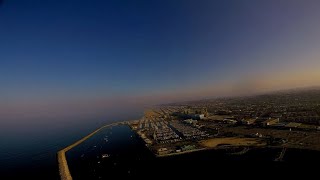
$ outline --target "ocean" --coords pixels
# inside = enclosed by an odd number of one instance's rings
[[[44,123],[30,123],[21,121],[21,123],[17,123],[18,121],[11,125],[4,124],[0,124],[0,179],[43,179],[54,180],[59,179],[58,166],[57,164],[56,153],[60,150],[72,143],[80,139],[103,125],[118,121],[127,120],[131,120],[135,118],[141,117],[141,112],[127,114],[117,117],[115,116],[107,118],[97,118],[58,120],[45,120]]]
[[[120,125],[110,128],[105,128],[86,141],[66,153],[71,173],[74,179],[110,179],[110,177],[122,177],[126,178],[137,177],[161,176],[166,177],[176,175],[180,177],[198,174],[205,176],[212,175],[212,171],[218,174],[228,170],[245,172],[246,170],[262,172],[266,169],[270,172],[275,172],[290,173],[296,169],[300,170],[316,162],[320,162],[320,153],[316,151],[312,151],[292,149],[288,149],[283,162],[273,162],[282,150],[278,148],[263,148],[251,149],[243,155],[232,155],[224,150],[209,150],[197,152],[176,156],[157,158],[149,151],[140,137],[136,134],[126,125]],[[41,130],[30,133],[26,132],[22,133],[17,133],[11,136],[1,137],[0,155],[1,175],[0,179],[59,179],[58,169],[56,157],[56,152],[93,131],[105,123],[92,121],[87,121],[87,123],[81,123],[57,129]],[[108,155],[108,157],[102,158],[103,154]],[[234,174],[227,173],[223,176]]]

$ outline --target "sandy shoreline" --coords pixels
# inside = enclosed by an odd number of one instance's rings
[[[261,140],[257,138],[248,138],[230,137],[227,137],[223,138],[214,138],[200,141],[199,143],[203,146],[209,148],[214,148],[219,146],[220,145],[240,146],[265,146],[266,144],[265,142],[261,142]]]

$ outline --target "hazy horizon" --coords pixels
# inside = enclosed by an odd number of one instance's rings
[[[35,123],[52,119],[115,116],[124,112],[137,112],[146,107],[158,104],[223,96],[247,95],[294,88],[319,86],[320,82],[320,23],[319,1],[310,0],[304,1],[252,1],[131,1],[46,1],[34,0],[30,1],[4,0],[0,6],[0,85],[0,122],[18,124],[22,118]]]

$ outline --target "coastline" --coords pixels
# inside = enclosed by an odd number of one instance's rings
[[[63,180],[72,180],[72,176],[69,169],[68,164],[65,153],[71,149],[75,147],[88,139],[94,135],[101,130],[105,128],[119,125],[128,123],[128,121],[123,121],[125,122],[118,122],[110,124],[105,125],[97,129],[91,133],[79,140],[72,144],[57,152],[57,157],[59,169],[60,179]]]

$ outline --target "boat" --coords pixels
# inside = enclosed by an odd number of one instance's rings
[[[108,140],[108,138],[107,134],[104,138],[104,139],[107,143]]]
[[[108,154],[102,154],[102,158],[107,158],[111,156]]]

